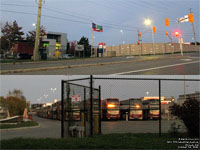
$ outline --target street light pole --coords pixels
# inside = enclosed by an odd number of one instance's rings
[[[181,56],[183,56],[183,52],[182,41],[182,35],[180,33],[179,38],[179,42],[180,46]],[[178,21],[178,30],[181,31],[180,25],[180,21],[178,19],[177,23]]]
[[[55,97],[54,92],[58,89],[54,88],[51,88],[51,90],[53,93],[54,101],[55,99]]]
[[[152,30],[152,49],[155,56],[155,52],[154,41],[154,35],[152,22],[149,18],[147,19],[145,19],[144,24],[147,26],[151,26]]]

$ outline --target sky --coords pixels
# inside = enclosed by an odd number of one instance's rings
[[[197,39],[199,42],[200,17],[200,13],[199,9],[200,5],[200,0],[43,0],[42,10],[41,25],[45,27],[47,31],[63,32],[67,33],[69,41],[79,40],[83,36],[87,37],[90,42],[91,36],[91,23],[93,22],[103,26],[103,32],[94,32],[94,45],[103,42],[110,46],[119,45],[123,43],[128,44],[137,42],[137,32],[142,30],[142,43],[152,43],[152,38],[151,27],[144,25],[144,18],[150,18],[157,31],[154,35],[155,39],[155,42],[171,42],[165,35],[165,31],[169,31],[169,35],[173,37],[174,43],[179,40],[173,36],[174,31],[178,30],[178,26],[176,22],[177,19],[189,14],[189,10],[191,7],[194,14],[194,20],[195,30],[197,34]],[[37,10],[38,0],[1,0],[0,17],[0,23],[3,24],[7,21],[12,23],[15,19],[19,26],[23,27],[23,31],[26,33],[31,30],[35,30],[35,27],[31,24],[35,24],[37,19]],[[184,42],[192,42],[194,41],[192,29],[192,24],[188,22],[185,22],[180,25],[182,37]],[[170,22],[170,26],[166,27],[164,22],[165,18],[169,18]]]
[[[44,103],[51,102],[55,99],[61,100],[61,80],[77,79],[90,77],[86,75],[79,76],[81,75],[66,76],[60,75],[47,75],[49,76],[43,75],[0,75],[0,96],[6,97],[9,91],[13,91],[14,89],[18,89],[22,91],[27,99],[31,104],[38,103]],[[94,87],[97,88],[101,85],[102,92],[101,97],[103,99],[111,97],[118,98],[122,100],[130,98],[138,98],[146,96],[158,96],[158,81],[139,81],[105,80],[94,80]],[[189,93],[195,93],[196,91],[200,91],[200,81],[196,82],[186,81],[185,85],[183,81],[161,81],[161,96],[172,97],[170,96],[175,96],[176,99],[178,96],[184,94],[184,84],[185,86],[185,90],[186,94]],[[153,78],[176,79],[199,79],[199,76],[194,76],[188,75],[184,76],[182,75],[160,76],[156,75],[150,76],[145,75],[133,76],[135,75],[128,76],[125,75],[121,76],[112,76],[115,77],[122,77],[127,78],[125,77],[138,78]],[[83,80],[85,81],[72,82],[82,85],[89,86],[89,80]],[[52,88],[56,89],[54,92],[50,89]],[[76,89],[74,94],[79,94],[81,93],[76,93]],[[99,76],[102,77],[109,77],[107,76]],[[43,95],[49,95],[46,97]]]

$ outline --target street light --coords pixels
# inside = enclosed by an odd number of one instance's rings
[[[34,23],[31,25],[34,27],[36,27],[36,24]]]
[[[54,101],[55,99],[55,97],[54,92],[58,89],[54,88],[51,88],[51,90],[53,93]]]
[[[152,21],[148,18],[144,20],[144,24],[147,26],[151,26],[152,30],[152,43],[153,41],[152,45],[154,54],[155,54],[154,41],[154,35]]]
[[[144,22],[145,25],[149,26],[153,23],[152,22],[149,18],[147,19],[145,19]]]
[[[55,88],[51,88],[51,90],[53,93],[58,89]]]
[[[45,99],[47,100],[48,94],[44,94]]]
[[[122,43],[125,44],[125,42],[123,36],[123,30],[121,28],[120,32],[122,33]]]

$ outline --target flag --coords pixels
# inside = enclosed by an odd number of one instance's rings
[[[92,23],[92,27],[93,31],[102,32],[103,32],[103,27],[95,24],[96,23]]]

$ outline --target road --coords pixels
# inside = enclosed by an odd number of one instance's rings
[[[200,57],[200,53],[188,53],[181,57],[180,54],[168,55],[144,56],[130,57],[124,57],[102,58],[98,58],[75,60],[52,61],[44,62],[29,63],[9,64],[1,64],[1,74],[32,75],[87,75],[91,74],[96,75],[108,75],[112,74],[125,75],[180,75],[199,75]]]
[[[38,127],[22,129],[2,130],[0,130],[1,134],[0,133],[1,137],[0,139],[8,139],[20,137],[29,138],[60,138],[61,136],[61,122],[57,120],[53,120],[40,118],[36,116],[33,116],[33,119],[38,122],[40,126]],[[102,132],[103,134],[116,133],[158,133],[159,131],[158,127],[159,123],[158,121],[151,121],[106,121],[102,122]],[[184,126],[180,121],[176,120],[162,120],[162,133],[167,133],[170,128],[170,124],[174,122],[176,122],[176,123]],[[180,130],[185,132],[185,129]]]

